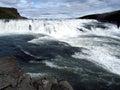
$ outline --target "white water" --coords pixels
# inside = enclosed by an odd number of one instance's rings
[[[114,25],[108,24],[99,24],[107,27],[109,28],[104,29],[97,26],[96,25],[97,21],[89,20],[80,20],[73,19],[69,20],[11,20],[7,22],[3,21],[5,20],[0,20],[0,35],[17,34],[29,34],[38,33],[48,35],[51,37],[46,37],[44,38],[38,37],[28,42],[31,43],[37,43],[44,39],[54,39],[68,43],[73,46],[79,47],[83,47],[89,50],[84,51],[82,51],[90,55],[88,56],[86,56],[80,53],[74,53],[76,54],[72,56],[75,58],[77,58],[86,59],[100,66],[109,71],[120,75],[120,58],[118,58],[114,55],[118,55],[118,57],[120,52],[118,49],[120,48],[118,45],[117,47],[113,45],[107,44],[105,43],[111,42],[109,43],[113,42],[119,44],[120,44],[120,41],[115,41],[117,40],[115,39],[120,40],[120,32],[118,28]],[[60,67],[56,65],[53,65],[49,62],[50,63],[46,62],[45,64],[51,67]],[[92,25],[90,28],[85,28],[84,26],[85,24]],[[92,37],[93,36],[100,36],[98,37]],[[80,30],[78,29],[82,29],[82,31]],[[91,37],[87,37],[87,36],[91,36]],[[31,27],[29,26],[30,24],[31,26]]]
[[[11,20],[7,22],[3,21],[5,20],[0,20],[0,25],[1,25],[0,29],[0,33],[5,34],[13,33],[11,34],[18,33],[16,34],[23,33],[21,34],[28,33],[39,33],[46,34],[56,37],[58,37],[69,36],[67,35],[72,36],[76,36],[78,34],[78,30],[76,30],[76,26],[78,25],[75,25],[80,23],[76,23],[79,21],[77,20],[57,20],[53,21],[49,20],[48,21],[44,20],[17,20],[19,21],[15,20]],[[31,25],[31,31],[29,26],[29,25]]]

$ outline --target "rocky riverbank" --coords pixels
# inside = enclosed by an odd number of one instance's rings
[[[110,12],[98,14],[85,15],[87,16],[80,17],[77,19],[93,19],[97,20],[101,22],[105,22],[109,23],[116,24],[119,29],[120,25],[120,10],[116,11]]]
[[[70,82],[64,81],[59,81],[56,79],[52,77],[35,78],[34,78],[26,74],[19,66],[15,57],[3,57],[5,58],[0,58],[0,90],[73,90],[72,86],[68,83]]]

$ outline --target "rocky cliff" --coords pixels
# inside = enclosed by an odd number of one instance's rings
[[[116,24],[119,29],[120,23],[120,10],[117,11],[115,11],[106,13],[98,14],[87,15],[85,16],[77,18],[80,19],[94,19],[102,22],[106,22],[114,24]]]
[[[52,77],[35,78],[33,78],[28,75],[24,72],[25,71],[21,69],[18,64],[15,57],[3,57],[5,58],[0,58],[0,90],[73,90],[73,89],[70,84],[66,81],[59,81],[56,79]]]
[[[26,18],[21,16],[18,12],[17,9],[13,8],[0,7],[0,19],[26,19]]]

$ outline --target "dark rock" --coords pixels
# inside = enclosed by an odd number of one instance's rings
[[[17,84],[24,75],[24,71],[23,71],[19,68],[17,63],[14,57],[4,57],[6,58],[1,58],[0,61],[0,89],[5,88],[8,86],[12,86],[13,87],[17,85]]]
[[[41,78],[40,79],[38,78],[34,78],[33,81],[33,86],[39,90],[43,90],[41,89],[46,90],[51,90],[52,86],[52,85],[57,84],[58,84],[57,79],[56,79],[52,77],[45,77]]]
[[[70,84],[66,81],[62,81],[58,83],[57,79],[56,79],[52,77],[35,78],[33,78],[26,74],[19,66],[17,62],[15,57],[6,57],[4,58],[0,58],[0,90],[73,90],[73,89]]]
[[[24,17],[23,17],[18,13],[17,9],[13,8],[1,7],[0,8],[0,19],[28,19]]]
[[[102,22],[106,22],[111,23],[117,25],[118,29],[120,25],[120,10],[117,11],[109,12],[108,13],[96,14],[88,15],[81,17],[77,18],[80,19],[94,19]]]
[[[59,84],[60,89],[58,90],[73,90],[73,89],[69,83],[68,81],[61,81]]]

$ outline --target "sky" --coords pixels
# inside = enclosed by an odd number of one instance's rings
[[[112,11],[116,10],[120,10],[120,0],[0,0],[0,6],[3,7],[12,7],[17,8],[17,9],[21,15],[29,18],[35,18],[33,19],[44,18],[73,18],[89,14],[99,13]]]

